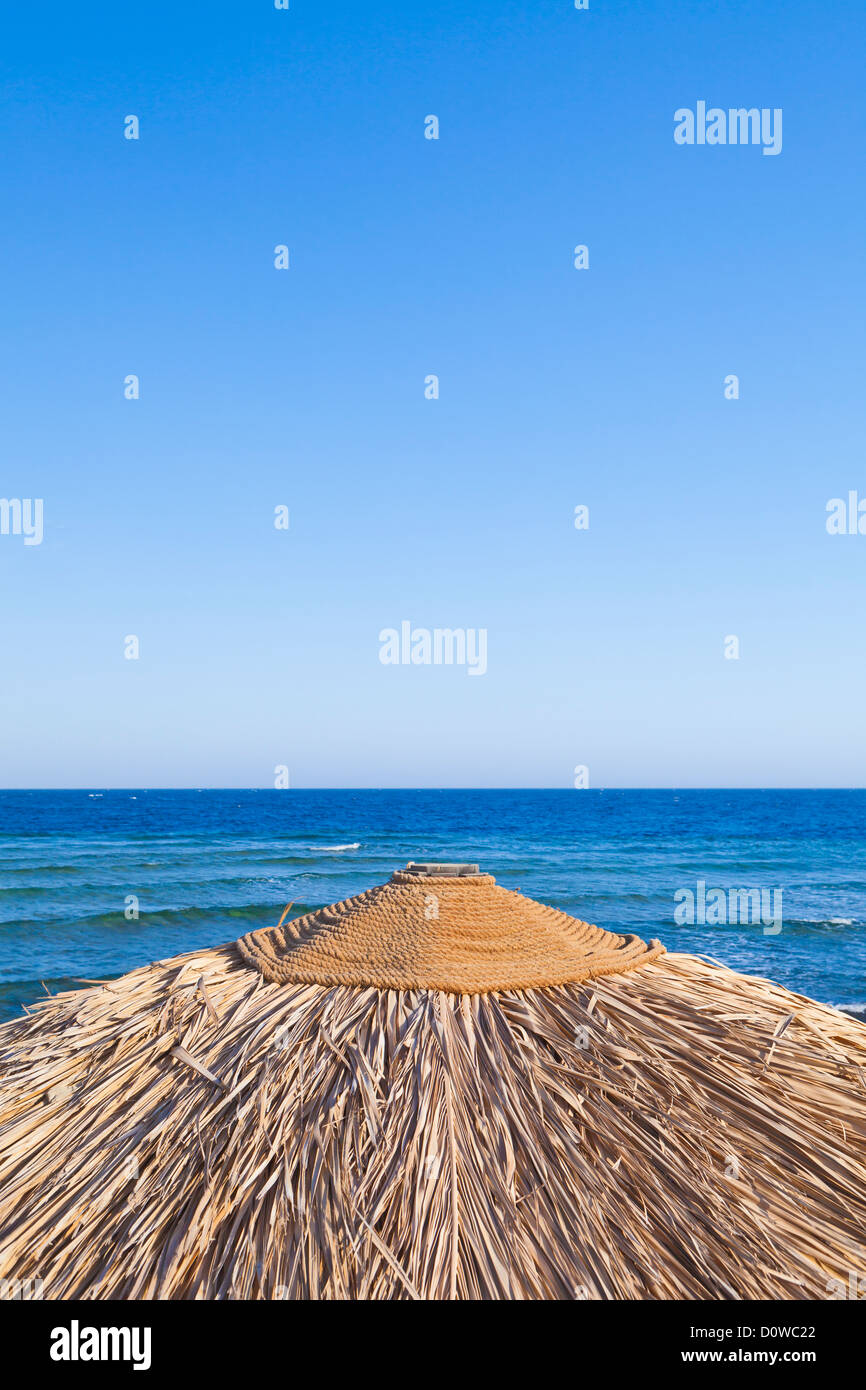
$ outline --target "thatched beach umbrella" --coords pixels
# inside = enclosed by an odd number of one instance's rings
[[[40,1281],[47,1298],[825,1298],[866,1266],[866,1026],[760,979],[590,926],[501,887],[471,866],[410,866],[381,887],[232,944],[139,969],[109,984],[55,996],[0,1031],[0,1279]]]

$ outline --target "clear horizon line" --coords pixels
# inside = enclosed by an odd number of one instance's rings
[[[58,787],[20,786],[0,787],[0,795],[13,793],[110,792],[126,793],[175,791],[184,792],[270,792],[282,794],[296,792],[353,792],[504,792],[560,792],[567,795],[576,792],[634,791],[709,792],[748,792],[864,791],[864,787],[857,785],[823,785],[801,786],[775,785],[702,785],[698,786],[668,785],[637,786],[612,783],[598,787],[578,788],[541,785],[507,786],[449,786],[441,785],[419,786],[303,786],[286,788],[268,786],[228,785],[196,786],[192,784],[142,786],[138,785],[118,786],[91,784]]]

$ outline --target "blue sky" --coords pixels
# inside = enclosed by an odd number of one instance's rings
[[[0,346],[0,497],[45,499],[42,545],[0,534],[1,782],[4,786],[267,786],[284,763],[294,786],[571,786],[575,764],[588,765],[591,786],[863,786],[865,536],[828,536],[826,501],[866,487],[863,445],[863,42],[866,26],[860,4],[591,2],[587,13],[562,0],[529,3],[292,0],[288,13],[247,0],[238,4],[46,5],[5,18],[0,64],[2,342]],[[783,108],[783,151],[676,146],[674,110],[697,104]],[[458,666],[382,666],[378,633],[400,624],[488,630],[488,674],[476,680]],[[274,269],[274,245],[290,246],[291,270]],[[140,116],[140,140],[123,139],[125,115]],[[575,505],[590,506],[590,530],[573,529]],[[575,244],[590,247],[590,269],[573,269]],[[123,399],[127,374],[140,376],[140,400]],[[740,400],[724,399],[726,374],[740,376]],[[276,505],[290,507],[290,530],[274,530]],[[139,636],[140,659],[124,660],[125,635]],[[724,659],[724,637],[740,637],[740,660]],[[424,139],[426,115],[439,116],[440,140]],[[423,395],[429,373],[440,376],[439,400]]]

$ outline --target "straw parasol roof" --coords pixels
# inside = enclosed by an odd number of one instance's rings
[[[863,1268],[866,1254],[866,1026],[776,985],[639,939],[608,933],[500,887],[476,866],[411,865],[380,887],[239,942],[157,963],[110,983],[51,997],[0,1030],[0,1279],[41,1279],[47,1298],[637,1298],[641,1299],[826,1298],[829,1284]]]

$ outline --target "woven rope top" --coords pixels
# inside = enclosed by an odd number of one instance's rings
[[[388,883],[280,926],[248,933],[237,942],[242,957],[269,981],[402,989],[433,989],[456,993],[484,993],[497,990],[537,988],[632,970],[658,957],[665,949],[659,942],[611,933],[497,885],[491,875],[443,878],[397,871]]]

